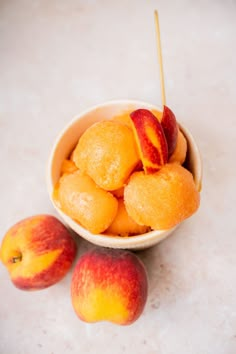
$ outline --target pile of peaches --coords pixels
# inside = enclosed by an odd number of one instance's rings
[[[182,166],[186,158],[187,146],[186,140],[179,128],[174,113],[165,105],[163,112],[152,112],[146,109],[140,109],[93,124],[83,133],[71,154],[62,164],[61,175],[54,192],[54,200],[59,208],[70,217],[93,234],[102,234],[121,236],[129,236],[142,234],[152,230],[166,230],[175,226],[190,216],[199,208],[199,194],[195,185],[192,174]]]
[[[80,138],[70,157],[63,162],[60,178],[54,192],[54,197],[61,209],[72,218],[93,233],[106,233],[110,235],[130,236],[144,233],[151,229],[158,230],[171,228],[194,213],[199,205],[199,193],[196,188],[192,174],[183,166],[187,150],[187,143],[179,128],[174,115],[169,108],[164,107],[163,113],[140,109],[113,118],[109,121],[102,121],[89,127]],[[148,282],[146,270],[139,257],[130,251],[97,247],[81,255],[74,268],[71,281],[71,296],[73,308],[81,320],[88,322],[109,321],[122,325],[130,324],[137,320],[143,311],[147,299],[148,289]],[[13,283],[17,288],[24,290],[37,290],[46,288],[60,281],[67,273],[75,260],[77,245],[67,228],[55,217],[48,215],[36,215],[20,221],[8,230],[3,239],[0,250],[0,259],[7,268]]]

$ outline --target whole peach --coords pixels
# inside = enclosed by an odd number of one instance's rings
[[[7,268],[13,283],[16,287],[25,290],[36,290],[46,288],[56,283],[62,279],[68,271],[71,266],[76,254],[76,244],[70,233],[62,223],[53,216],[47,215],[37,215],[24,219],[16,224],[8,230],[3,239],[0,250],[0,259]]]
[[[143,311],[146,302],[148,286],[147,275],[144,266],[137,256],[129,251],[104,248],[95,248],[82,256],[79,260],[73,272],[71,287],[71,294],[73,307],[79,318],[86,322],[109,321],[121,325],[128,325],[137,320]]]

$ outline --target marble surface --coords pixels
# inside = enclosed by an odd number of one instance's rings
[[[236,146],[235,140],[236,84],[235,66],[236,58],[236,2],[232,0],[181,0],[177,1],[91,0],[48,1],[26,0],[0,0],[0,139],[1,143],[0,204],[0,240],[11,225],[23,218],[38,213],[55,213],[47,195],[45,179],[46,164],[53,141],[62,127],[81,110],[110,99],[131,98],[143,100],[161,105],[153,10],[159,8],[167,101],[179,120],[190,129],[197,141],[202,154],[204,169],[203,189],[201,196],[201,206],[197,214],[179,227],[173,235],[157,246],[138,253],[148,270],[150,284],[148,301],[142,316],[131,326],[121,327],[106,323],[90,325],[81,322],[73,312],[70,300],[70,286],[71,272],[57,285],[39,292],[24,292],[16,289],[11,283],[5,268],[0,264],[0,354],[120,353],[141,354],[236,354],[236,236],[235,209],[236,201],[235,184],[236,170],[235,166]],[[86,242],[79,240],[79,256],[92,246]]]

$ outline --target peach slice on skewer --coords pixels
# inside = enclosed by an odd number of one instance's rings
[[[130,116],[133,124],[132,125],[137,145],[138,145],[140,156],[143,166],[145,173],[153,173],[157,171],[167,162],[168,158],[168,147],[166,139],[161,125],[157,118],[153,115],[151,111],[144,109],[138,109],[131,113]]]
[[[163,116],[162,114],[161,125],[162,127],[165,135],[168,146],[168,156],[170,157],[174,151],[176,147],[178,134],[178,125],[174,114],[168,107],[164,105]]]

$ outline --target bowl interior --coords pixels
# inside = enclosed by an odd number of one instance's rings
[[[61,211],[54,202],[52,195],[55,185],[58,181],[60,176],[61,166],[64,159],[68,158],[78,141],[83,132],[91,125],[96,122],[103,120],[108,120],[117,115],[140,108],[162,110],[158,107],[144,102],[123,100],[109,102],[92,108],[82,113],[68,124],[55,141],[49,161],[48,168],[47,182],[49,195],[54,207],[68,226],[74,231],[92,243],[102,246],[116,248],[137,249],[141,249],[149,247],[159,242],[170,234],[175,228],[167,230],[153,231],[140,235],[129,237],[112,236],[100,234],[96,235],[92,234]],[[179,124],[181,130],[187,139],[188,147],[188,151],[186,161],[186,167],[192,172],[196,186],[200,191],[202,174],[200,155],[196,144],[191,134],[186,128]]]

